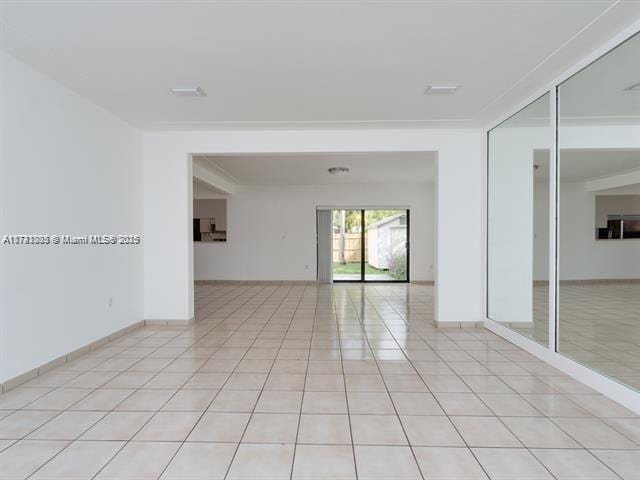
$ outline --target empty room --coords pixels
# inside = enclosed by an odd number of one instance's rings
[[[640,0],[235,1],[2,0],[0,7],[0,480],[640,480]]]

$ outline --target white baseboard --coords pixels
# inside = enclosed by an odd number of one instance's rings
[[[89,344],[67,353],[15,377],[11,378],[0,384],[0,392],[4,393],[25,383],[49,371],[75,359],[91,351],[99,348],[144,325],[142,320],[135,323],[94,341]]]
[[[316,285],[319,283],[314,280],[195,280],[194,285],[222,285],[267,286],[296,285]]]
[[[144,326],[170,326],[185,327],[192,326],[195,322],[195,317],[188,319],[144,319]]]
[[[470,321],[435,321],[434,323],[436,327],[441,328],[476,328],[483,327],[483,321],[478,322]]]
[[[318,282],[314,280],[195,280],[194,285],[244,285],[251,286],[255,285],[259,286],[270,285],[318,285]],[[432,280],[410,280],[408,283],[412,284],[434,286],[435,282]],[[392,283],[394,284],[403,282],[377,282],[380,283]]]

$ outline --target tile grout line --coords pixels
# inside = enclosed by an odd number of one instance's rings
[[[466,449],[473,457],[478,465],[487,477],[488,479],[492,479],[490,475],[483,464],[479,460],[471,448],[466,440],[450,417],[446,410],[442,405],[440,400],[433,393],[424,379],[419,373],[413,364],[412,360],[407,357],[408,361],[427,389],[432,395],[435,401],[443,412],[452,427],[456,432],[464,444]],[[435,355],[437,356],[446,364],[447,362],[434,350]],[[393,333],[389,331],[389,332],[395,340]],[[418,332],[418,336],[422,337]],[[457,375],[455,371],[453,373]],[[397,310],[393,309],[398,313]]]
[[[611,463],[607,456],[602,460],[595,454],[596,450],[620,452],[637,452],[639,443],[630,436],[626,429],[637,416],[626,415],[624,411],[606,411],[607,402],[596,392],[582,391],[577,384],[573,385],[570,378],[560,373],[556,374],[539,361],[529,358],[518,348],[482,330],[464,330],[434,329],[429,325],[423,323],[428,316],[428,297],[418,292],[418,299],[410,299],[408,289],[404,289],[405,298],[394,289],[377,286],[368,288],[366,297],[361,287],[362,299],[374,314],[362,319],[354,300],[357,295],[352,286],[341,289],[330,287],[331,317],[317,316],[324,296],[316,287],[316,297],[308,296],[313,288],[305,286],[293,296],[298,301],[293,311],[290,302],[293,290],[290,286],[285,293],[279,292],[280,286],[274,286],[266,297],[258,291],[247,297],[248,289],[243,286],[234,289],[224,288],[220,296],[215,295],[221,290],[213,289],[203,290],[196,302],[196,310],[203,322],[191,328],[175,330],[171,328],[151,327],[142,335],[125,335],[117,345],[108,345],[82,356],[72,370],[62,369],[66,376],[54,377],[48,381],[53,387],[42,389],[45,393],[32,398],[18,409],[6,409],[10,412],[2,419],[9,418],[17,412],[36,412],[27,407],[54,392],[67,390],[70,394],[51,398],[60,404],[59,398],[64,399],[76,396],[71,390],[80,389],[88,391],[85,395],[74,400],[62,410],[52,409],[45,404],[44,411],[52,411],[54,416],[23,435],[19,440],[10,440],[3,447],[4,453],[22,441],[28,442],[27,437],[67,412],[100,413],[100,417],[71,440],[65,439],[67,445],[29,475],[33,475],[73,443],[94,441],[81,439],[86,433],[102,422],[112,413],[139,410],[114,410],[127,401],[140,390],[167,390],[162,383],[150,389],[144,388],[163,374],[177,373],[175,377],[168,375],[165,379],[173,392],[149,412],[149,417],[110,458],[95,475],[99,474],[119,453],[154,418],[161,412],[183,413],[187,414],[200,413],[199,417],[191,427],[190,431],[167,461],[163,472],[171,465],[173,460],[187,442],[187,438],[220,395],[224,387],[234,374],[260,372],[265,377],[260,389],[240,439],[226,469],[228,475],[241,444],[263,443],[276,445],[281,442],[272,442],[270,437],[264,441],[242,442],[252,418],[259,413],[258,404],[267,388],[271,374],[275,374],[279,355],[286,351],[288,355],[281,359],[284,371],[298,371],[302,364],[298,367],[294,360],[302,360],[301,355],[306,355],[298,421],[289,478],[293,475],[299,445],[331,445],[335,444],[300,442],[301,424],[307,382],[312,372],[317,372],[321,385],[320,391],[336,391],[340,386],[327,383],[329,376],[322,380],[322,375],[329,375],[334,369],[330,363],[336,363],[341,369],[354,465],[357,474],[357,466],[351,419],[351,412],[345,367],[346,357],[358,361],[357,352],[374,361],[380,379],[393,406],[396,418],[399,422],[421,475],[428,477],[427,472],[423,473],[401,419],[396,403],[391,396],[391,390],[399,393],[416,391],[424,385],[443,415],[437,415],[448,419],[465,446],[456,447],[468,450],[482,470],[484,467],[450,418],[465,417],[496,418],[505,430],[522,444],[522,440],[505,422],[512,418],[548,420],[556,428],[575,442],[575,447],[519,447],[474,447],[474,450],[497,448],[505,450],[525,450],[534,458],[536,463],[549,470],[534,451],[577,452],[587,451],[590,458],[610,471],[618,478],[618,474],[605,461]],[[439,392],[454,390],[448,383],[457,380],[486,411],[479,413],[472,411],[451,416],[444,408],[429,386],[432,375],[435,382],[441,376],[445,384],[437,384]],[[591,422],[595,428],[599,424],[618,435],[621,443],[611,447],[596,441],[592,449],[587,448],[556,422],[564,418]],[[131,390],[126,396],[106,394],[111,389],[104,386],[121,375],[135,372],[141,375],[137,379],[143,380],[144,374],[151,375],[132,389],[125,386],[112,388]],[[203,384],[204,389],[195,384],[193,388],[184,388],[197,373],[223,373],[227,375],[221,386],[218,382],[214,390]],[[212,363],[217,352],[226,348],[244,349],[240,359],[220,357],[221,365]],[[173,407],[169,404],[184,394],[185,402],[197,402],[199,397],[215,390],[205,409],[198,403],[186,403]],[[352,308],[338,314],[336,301],[338,292],[348,299]],[[99,401],[98,406],[104,406],[108,402],[109,409],[88,409],[76,410],[86,401]],[[362,377],[364,389],[354,384],[354,391],[373,392],[378,390],[369,386],[368,378]],[[291,391],[291,382],[286,385],[275,385],[269,391]],[[564,401],[559,406],[563,410],[556,410],[555,404],[548,404],[544,396]],[[278,310],[283,307],[288,321],[286,332],[282,329],[285,324]],[[272,361],[266,374],[257,360]],[[319,360],[334,360],[331,350],[340,355],[339,362],[322,362]],[[427,411],[426,415],[414,414],[415,410],[405,416],[412,417],[436,416]],[[265,414],[280,413],[279,407],[265,410]],[[138,373],[135,367],[146,360],[145,368]],[[410,376],[418,375],[421,385],[413,382]],[[98,369],[100,365],[113,365],[115,369]],[[495,382],[497,387],[504,385],[506,391],[497,391],[493,386]],[[278,297],[279,304],[275,307],[269,300]],[[96,400],[87,400],[100,392],[105,392],[104,397],[96,395]],[[110,378],[98,385],[94,380],[108,377]],[[101,440],[96,437],[96,441],[109,442],[120,442],[121,440]],[[308,315],[314,299],[313,318]],[[149,439],[150,442],[164,443],[164,440]],[[279,342],[276,350],[272,345],[274,340]],[[43,388],[33,384],[24,388]],[[621,439],[631,440],[630,447]],[[528,381],[541,383],[529,386]],[[212,443],[207,441],[194,441],[194,443]],[[375,411],[361,416],[376,415]],[[357,336],[364,340],[358,345]],[[519,411],[520,406],[531,410]],[[129,349],[134,356],[125,355]],[[562,413],[551,417],[546,414]],[[309,415],[322,415],[321,411]],[[374,374],[367,370],[360,373]],[[335,344],[336,336],[338,340],[337,350]],[[412,370],[399,366],[404,364]],[[546,390],[537,390],[538,385]],[[261,303],[256,303],[253,299],[259,299]],[[265,306],[269,316],[265,317]],[[585,434],[578,432],[581,439]],[[464,371],[468,366],[472,371]],[[436,444],[429,448],[439,448]],[[221,298],[227,299],[221,304]],[[426,412],[421,408],[417,412]],[[266,348],[262,353],[259,348]],[[105,445],[105,452],[110,448]],[[336,328],[325,328],[329,325]],[[136,350],[143,348],[149,351]],[[78,380],[85,375],[86,379]]]
[[[67,440],[68,444],[53,456],[26,477],[30,478],[52,461],[52,460],[60,455],[64,451],[71,446],[74,442],[79,441],[80,437],[86,433],[98,423],[102,420],[108,415],[114,411],[113,409],[108,411],[98,420],[85,430],[79,435],[75,439]],[[38,427],[28,434],[29,435],[35,431],[43,427],[54,419],[60,416],[64,413],[70,411],[71,407],[82,401],[100,388],[100,385],[96,388],[92,388],[92,392],[79,399],[63,410],[59,412],[59,414],[53,417],[48,421]],[[130,346],[123,351],[125,351],[129,348],[133,348],[141,342],[147,339],[153,337],[157,333],[162,330],[150,327],[149,334],[145,336],[137,342]],[[138,361],[133,363],[129,368],[134,365],[138,363],[146,358],[154,352],[158,350],[171,341],[170,339],[163,344],[158,346],[151,352],[147,356],[138,358]],[[125,441],[121,448],[117,450],[114,454],[105,464],[100,470],[106,466],[128,443],[128,441]],[[52,390],[53,391],[64,389],[64,385],[78,378],[84,374],[93,371],[93,369],[86,372],[81,373],[76,377],[68,382]],[[112,379],[120,375],[129,369],[124,370],[119,372],[108,380],[103,383],[102,385],[109,383]],[[135,394],[135,392],[141,389],[141,387],[137,387],[133,392],[120,402],[117,404],[119,405],[125,401],[128,398]],[[118,355],[117,353],[110,357],[105,357],[104,361],[98,363],[96,366],[98,366],[108,361]],[[117,345],[114,344],[104,348],[114,347]],[[91,352],[88,352],[88,356],[85,358],[91,358],[90,355]],[[158,372],[154,376],[149,379],[149,381],[156,376]],[[145,424],[153,417],[153,414]],[[137,330],[134,334],[139,334]],[[35,401],[29,403],[33,403],[38,400],[33,400]],[[24,440],[26,436],[22,438]],[[180,335],[178,333],[176,336]],[[63,365],[64,370],[66,370]],[[24,406],[28,406],[28,404]]]
[[[332,288],[331,293],[332,304],[336,323],[336,331],[338,338],[338,351],[340,355],[340,363],[342,371],[345,398],[347,409],[347,417],[349,428],[349,432],[351,440],[351,446],[353,457],[356,480],[358,480],[358,469],[354,438],[351,417],[351,412],[347,390],[346,379],[346,375],[344,369],[344,358],[342,354],[342,337],[340,331],[340,326],[335,297],[335,293]]]
[[[521,441],[519,437],[502,421],[502,418],[545,418],[551,421],[555,425],[559,428],[581,447],[582,450],[588,451],[590,455],[597,459],[598,462],[604,465],[612,472],[618,477],[617,473],[612,470],[609,466],[605,464],[591,452],[579,442],[553,421],[554,418],[548,417],[541,412],[543,416],[542,417],[522,416],[500,416],[495,413],[488,404],[486,404],[473,388],[470,387],[464,379],[460,377],[456,371],[453,371],[454,375],[457,376],[460,381],[466,385],[470,390],[478,399],[482,403],[492,412],[494,413],[493,418],[498,419],[503,426],[513,435],[534,458],[555,478],[556,478],[553,474],[543,462],[541,462],[531,449]],[[468,445],[466,441],[459,431],[455,423],[451,422],[451,423],[467,446],[475,458],[478,463],[484,471],[484,466],[480,462],[473,451]],[[528,401],[520,395],[522,394],[514,390],[514,392],[517,396],[525,401]],[[476,448],[508,448],[506,447],[473,447]],[[442,407],[438,399],[434,396],[434,397],[442,409]],[[557,391],[552,385],[547,385],[551,388]],[[547,447],[550,449],[559,449],[556,447]],[[453,343],[457,344],[456,340],[452,339]],[[535,406],[531,405],[536,411],[538,410]],[[539,378],[536,375],[531,375],[535,378]],[[440,356],[437,351],[436,350],[436,355]],[[446,364],[448,362],[441,358]],[[477,360],[475,360],[481,364],[483,363]],[[473,417],[477,415],[475,415],[468,415]],[[490,349],[489,345],[486,347]],[[512,447],[515,448],[521,448],[519,447]],[[446,417],[449,417],[448,413]],[[486,418],[492,418],[491,416]],[[462,415],[456,415],[459,416],[464,416]],[[445,335],[447,335],[445,331]]]
[[[364,320],[363,316],[364,312],[359,312],[353,300],[353,297],[349,295],[351,301],[355,308],[356,314],[358,316],[360,324],[362,325],[363,335],[367,344],[373,355],[373,360],[384,385],[386,394],[393,407],[395,413],[395,417],[398,422],[406,440],[419,473],[422,479],[424,480],[425,476],[419,463],[413,447],[399,414],[396,406],[392,399],[387,382],[384,377],[374,350],[371,346],[369,337],[364,327]],[[360,292],[363,302],[367,302],[364,294],[364,289],[360,288]],[[380,319],[389,333],[393,336],[382,319]],[[372,307],[378,317],[380,317],[376,308]]]
[[[60,455],[90,429],[111,412],[111,411],[106,413],[97,421],[84,431],[77,437],[75,439],[69,440],[67,445],[35,470],[26,478],[30,478],[52,461],[52,460]],[[89,393],[63,410],[57,415],[47,422],[36,428],[36,430],[43,427],[52,420],[57,417],[68,411],[70,411],[69,408],[88,397],[90,395],[101,387],[99,387],[92,389],[93,391]],[[126,444],[126,441],[120,449],[119,448],[105,465],[119,453]],[[114,357],[109,357],[99,364],[104,363]],[[152,333],[141,340],[140,341],[153,336]],[[147,357],[143,357],[133,364],[135,364]],[[57,390],[64,388],[64,384],[56,389]],[[163,346],[158,346],[154,351],[155,351]],[[110,379],[105,382],[105,384],[111,381]],[[118,374],[111,378],[113,378],[120,375]],[[131,394],[132,396],[135,392],[135,390]],[[83,374],[76,377],[77,378]]]
[[[278,355],[282,348],[282,344],[285,342],[287,333],[288,333],[291,326],[296,311],[293,312],[287,328],[282,337],[278,351],[266,375],[258,396],[241,435],[233,455],[228,465],[223,478],[226,480],[230,473],[235,459],[242,443],[242,441],[256,412],[255,411],[269,376],[270,375],[277,360]],[[260,332],[262,333],[290,293],[295,287],[292,285],[288,287],[286,294],[282,296],[282,299],[269,318],[264,324]]]
[[[167,404],[183,387],[180,387],[155,411],[152,414],[129,438],[128,440],[125,440],[122,446],[92,477],[92,479],[97,477],[117,456],[130,443],[134,441],[135,436],[143,430],[145,426],[149,424],[154,417],[162,410],[163,406]],[[159,371],[154,375],[146,382],[135,390],[132,394],[118,404],[115,408],[123,403],[137,392],[143,389],[144,386],[158,376],[162,371],[163,373],[165,367]],[[177,337],[178,337],[182,334],[178,332],[178,334],[161,346],[154,350],[154,352],[158,350],[164,346],[168,344]],[[188,379],[183,382],[182,386],[186,385],[186,384],[197,372],[197,371],[191,374]],[[207,333],[214,329],[218,325],[224,321],[224,319],[222,319],[211,328],[207,332]],[[192,346],[187,347],[183,350],[182,354],[192,348],[194,344],[190,345]],[[170,462],[181,447],[178,447],[169,461]],[[215,351],[209,358],[210,359],[215,355]],[[179,355],[173,359],[174,361],[181,356]],[[142,359],[148,358],[151,353]],[[220,347],[215,349],[216,353]],[[214,397],[220,392],[218,391]],[[116,411],[115,409],[110,412]]]
[[[235,372],[235,370],[250,349],[248,346],[247,349],[234,368],[234,372],[230,372],[226,379],[217,391],[213,398],[209,402],[207,406],[195,422],[176,450],[160,473],[157,478],[162,477],[174,458],[175,458],[197,426],[216,399],[224,389],[224,387],[231,378]],[[225,343],[236,333],[240,327],[250,320],[251,316],[264,304],[269,297],[267,299],[255,308],[251,314],[239,325],[237,327],[231,335],[225,339],[225,340],[216,351],[217,352],[222,348],[224,348]],[[216,324],[216,326],[222,323],[242,307],[245,303],[237,308],[226,317]],[[250,298],[254,298],[262,292],[265,288],[261,288]],[[213,359],[214,353],[205,363]]]
[[[306,365],[303,384],[298,417],[298,422],[296,432],[296,437],[294,443],[294,448],[290,472],[289,479],[293,480],[294,471],[297,449],[298,441],[302,419],[302,413],[306,388],[306,384],[308,376],[311,353],[313,342],[313,335],[315,327],[318,300],[317,291],[316,291],[314,311],[314,315],[312,323],[309,341],[309,346],[307,354]],[[299,308],[301,302],[308,287],[305,287],[299,301],[293,318],[295,319],[295,314]]]
[[[128,440],[125,440],[122,446],[91,478],[95,478],[107,467],[128,444],[134,442],[133,440],[138,433],[143,430],[145,426],[149,424],[154,417],[161,411],[163,406],[167,404],[182,388],[178,388],[157,410],[153,412],[151,416],[130,436]],[[144,386],[158,376],[165,369],[162,369],[155,373],[149,380],[139,387],[128,397],[119,403],[116,408],[137,392],[143,389]],[[170,343],[173,340],[181,335],[181,333],[179,333],[154,350],[154,352]],[[197,372],[197,371],[191,374],[187,380],[182,385],[184,386]],[[225,320],[222,319],[212,327],[207,333],[213,329]],[[192,345],[184,349],[182,354],[192,348]],[[179,355],[173,359],[174,361],[181,356]],[[180,448],[179,446],[175,453],[174,451],[174,456]],[[216,353],[214,353],[208,358],[210,359]],[[151,353],[142,359],[148,358]],[[110,412],[116,411],[115,409]],[[219,350],[219,346],[216,350]]]

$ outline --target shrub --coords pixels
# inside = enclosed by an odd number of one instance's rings
[[[398,280],[402,280],[406,279],[407,268],[407,264],[406,251],[402,250],[391,254],[389,260],[389,272],[391,276]]]

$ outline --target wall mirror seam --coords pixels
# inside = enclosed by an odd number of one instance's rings
[[[555,87],[556,103],[551,105],[553,91],[547,93],[487,132],[487,317],[572,360],[636,390],[640,389],[640,87],[640,32],[626,40]],[[549,295],[556,300],[556,317],[549,318]],[[550,256],[557,259],[556,278],[550,278]],[[557,152],[555,170],[550,163],[552,148]],[[557,345],[548,346],[550,325]],[[552,125],[552,108],[556,109],[556,124]],[[556,208],[554,213],[550,195],[555,198]],[[556,232],[555,238],[549,238],[553,226]]]

